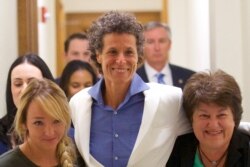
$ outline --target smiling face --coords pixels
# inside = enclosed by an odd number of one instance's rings
[[[226,149],[229,144],[234,130],[235,124],[231,108],[227,106],[227,107],[217,105],[213,103],[206,104],[204,103],[200,103],[194,111],[192,119],[193,119],[192,124],[195,135],[199,141],[201,147],[209,149],[222,149],[220,148]]]
[[[67,94],[68,98],[72,98],[71,97],[82,89],[87,88],[85,87],[89,87],[93,85],[93,78],[90,72],[86,70],[80,69],[76,71],[71,75],[71,76],[69,80],[69,82]]]
[[[97,56],[97,61],[101,64],[104,78],[106,83],[124,84],[125,83],[130,84],[137,67],[138,57],[138,55],[136,45],[136,38],[132,35],[124,33],[122,34],[114,33],[110,33],[112,34],[106,34],[103,39],[103,46],[102,53],[98,53]]]
[[[20,96],[21,92],[25,89],[32,78],[42,79],[43,78],[42,73],[40,70],[40,69],[33,65],[26,63],[24,63],[17,66],[12,70],[11,75],[11,88],[12,96],[15,106],[17,106]]]
[[[35,148],[41,150],[51,149],[55,151],[59,142],[62,138],[65,132],[65,128],[66,128],[65,124],[60,121],[53,118],[45,112],[43,108],[36,101],[32,101],[29,106],[27,110],[26,125],[25,125],[28,132],[26,140],[29,143],[30,147]]]

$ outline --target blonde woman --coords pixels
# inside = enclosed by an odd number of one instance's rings
[[[33,79],[22,94],[14,123],[15,132],[24,143],[4,154],[0,158],[0,162],[1,166],[10,167],[22,166],[29,167],[35,167],[39,166],[44,167],[69,167],[74,166],[75,160],[75,151],[71,139],[66,135],[70,127],[71,121],[69,113],[69,108],[66,96],[62,90],[54,83],[46,79],[41,80]]]

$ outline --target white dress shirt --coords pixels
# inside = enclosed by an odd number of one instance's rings
[[[164,75],[163,79],[166,84],[169,85],[173,85],[173,81],[170,66],[169,68],[169,64],[166,64],[164,68],[160,72],[151,67],[146,61],[144,64],[146,73],[149,80],[149,82],[157,82],[155,83],[159,82],[157,80],[157,74],[160,73],[164,74]]]

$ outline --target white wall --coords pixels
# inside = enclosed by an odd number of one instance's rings
[[[169,23],[173,30],[173,45],[171,55],[171,61],[178,64],[197,70],[201,70],[204,68],[208,68],[215,69],[219,68],[234,76],[239,84],[243,95],[243,106],[244,110],[243,119],[245,121],[250,121],[250,111],[248,111],[250,104],[249,102],[250,98],[250,78],[247,72],[250,71],[250,60],[249,56],[250,52],[250,2],[247,0],[238,1],[230,0],[191,0],[187,1],[169,0],[169,9],[170,23]]]
[[[0,20],[1,24],[0,29],[0,52],[1,50],[0,59],[0,110],[0,117],[1,117],[6,113],[5,92],[7,76],[8,70],[12,62],[16,59],[18,55],[17,34],[17,11],[16,6],[17,1],[9,0],[8,1],[4,0],[0,0]]]
[[[243,31],[242,35],[243,35],[243,71],[242,77],[243,75],[243,83],[242,87],[243,89],[242,94],[243,94],[244,114],[246,120],[250,121],[250,110],[249,112],[250,106],[250,77],[249,73],[250,69],[250,29],[250,1],[248,0],[242,0],[242,17]]]
[[[235,77],[240,86],[242,92],[243,98],[243,107],[244,109],[243,120],[250,121],[250,111],[249,113],[250,104],[248,100],[250,95],[249,90],[249,79],[244,79],[250,76],[246,73],[250,70],[249,57],[249,49],[247,49],[247,44],[249,47],[249,34],[247,37],[247,33],[249,33],[249,12],[247,16],[247,11],[249,11],[249,4],[247,7],[246,4],[247,0],[238,1],[230,0],[219,0],[221,1],[214,0],[210,0],[211,15],[211,25],[210,23],[211,31],[211,51],[212,53],[211,58],[212,64],[212,68],[216,69],[218,68],[222,69]]]
[[[161,10],[161,6],[162,0],[113,0],[63,0],[64,8],[64,9],[66,13],[83,12],[102,12],[112,10],[117,10],[136,11],[159,11]]]
[[[39,56],[46,62],[50,69],[54,77],[55,75],[56,77],[56,25],[55,6],[55,1],[47,0],[38,0],[38,14],[39,19],[38,28],[38,38]],[[41,22],[41,7],[46,7],[48,12],[48,17],[45,23],[43,22]]]
[[[191,0],[185,1],[173,0],[169,0],[169,24],[172,30],[172,44],[170,61],[175,64],[177,64],[197,71],[210,68],[210,53],[209,48],[210,50],[209,25],[209,21],[208,0]]]

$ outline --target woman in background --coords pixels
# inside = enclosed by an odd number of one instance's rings
[[[63,71],[61,76],[61,80],[59,84],[62,89],[63,89],[65,93],[69,100],[75,93],[76,93],[83,89],[87,87],[89,87],[95,84],[97,80],[97,76],[93,68],[89,63],[78,60],[73,60],[66,65]]]
[[[13,137],[11,131],[11,127],[15,117],[17,109],[17,105],[19,100],[20,93],[26,88],[31,79],[36,78],[40,79],[42,78],[46,78],[54,81],[54,79],[47,65],[46,64],[38,55],[30,53],[23,56],[18,57],[12,64],[10,67],[8,74],[6,88],[6,107],[7,111],[6,115],[1,118],[0,121],[0,154],[1,154],[12,148],[16,145],[17,140],[16,142],[14,135]]]
[[[10,167],[22,166],[29,167],[38,167],[36,166],[50,167],[54,166],[61,167],[73,167],[75,162],[75,152],[73,144],[71,140],[67,135],[67,133],[70,127],[71,119],[69,113],[69,107],[67,99],[64,93],[57,84],[49,80],[44,79],[44,80],[33,79],[23,93],[20,99],[17,113],[15,118],[14,129],[17,134],[23,143],[15,148],[0,156],[0,162],[1,166]]]
[[[242,167],[250,167],[250,137],[237,130],[239,124],[241,119],[243,110],[242,107],[242,99],[240,89],[237,83],[233,77],[222,71],[219,70],[215,72],[200,72],[193,75],[186,84],[183,91],[183,106],[188,118],[192,125],[193,129],[193,133],[183,135],[177,138],[175,145],[170,158],[167,164],[167,167]]]

